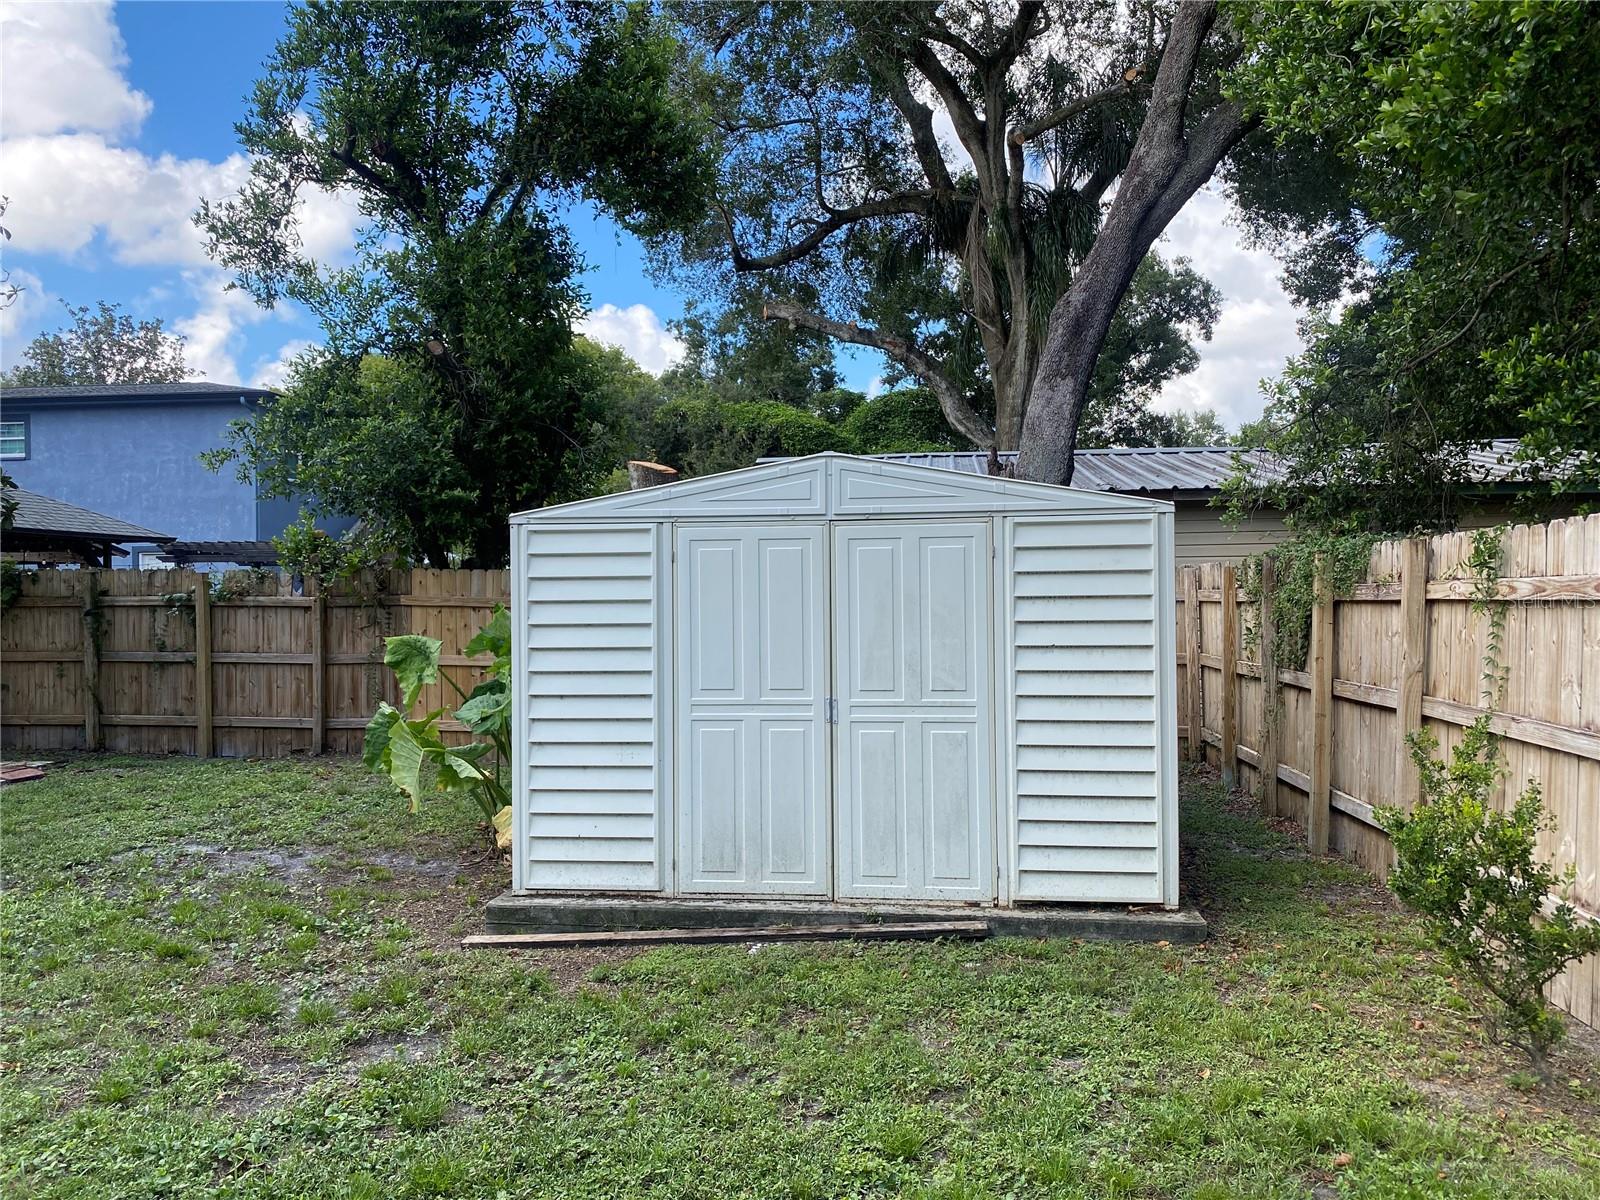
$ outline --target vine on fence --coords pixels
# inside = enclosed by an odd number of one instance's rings
[[[1479,529],[1473,533],[1471,551],[1462,565],[1469,572],[1473,583],[1471,612],[1489,619],[1481,675],[1482,702],[1486,708],[1494,709],[1502,706],[1509,677],[1509,665],[1504,658],[1504,637],[1510,606],[1498,593],[1503,564],[1505,527]]]
[[[1276,626],[1275,648],[1280,668],[1304,669],[1309,649],[1312,610],[1317,602],[1317,558],[1324,558],[1333,598],[1349,597],[1365,575],[1373,547],[1382,539],[1380,535],[1363,533],[1338,535],[1299,532],[1272,550],[1277,565],[1273,601]],[[1254,555],[1243,561],[1240,578],[1247,602],[1259,608],[1262,599],[1261,576],[1262,555]],[[1245,644],[1251,651],[1259,650],[1259,621],[1255,621],[1243,633]]]

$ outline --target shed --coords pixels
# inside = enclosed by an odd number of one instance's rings
[[[1027,902],[1178,904],[1173,511],[1170,502],[826,454],[531,511],[512,517],[514,752],[513,891],[524,896],[559,893],[1017,906]]]

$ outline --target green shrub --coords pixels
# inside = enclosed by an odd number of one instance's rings
[[[509,680],[511,645],[509,613],[497,605],[490,620],[465,647],[466,656],[490,655],[486,677],[468,694],[447,674],[440,676],[441,641],[419,635],[404,635],[386,638],[385,664],[391,668],[402,690],[403,710],[383,702],[366,727],[362,759],[367,767],[389,777],[410,799],[413,811],[428,792],[465,792],[472,797],[500,848],[509,847],[510,797],[502,772],[509,769],[511,696]],[[408,715],[424,687],[442,678],[454,689],[463,702],[453,715],[474,734],[489,740],[460,745],[446,745],[437,727],[446,710],[439,708],[412,719]]]
[[[1507,813],[1493,808],[1491,796],[1500,775],[1496,742],[1486,715],[1469,727],[1447,762],[1434,758],[1438,740],[1427,730],[1411,735],[1412,756],[1419,767],[1425,799],[1412,814],[1385,808],[1378,816],[1393,840],[1399,858],[1389,882],[1399,897],[1422,914],[1428,931],[1449,964],[1481,985],[1498,1003],[1490,1018],[1491,1035],[1523,1048],[1542,1078],[1549,1079],[1548,1051],[1562,1036],[1562,1022],[1546,1005],[1543,989],[1568,963],[1600,949],[1600,924],[1581,921],[1564,894],[1575,876],[1572,866],[1560,875],[1535,856],[1538,833],[1549,826],[1537,782],[1531,781]],[[1551,912],[1542,913],[1551,897],[1555,897]]]
[[[857,452],[865,454],[935,452],[971,448],[950,427],[933,393],[925,388],[905,388],[885,393],[854,408],[840,425],[843,432],[855,445]]]
[[[830,451],[848,452],[854,448],[841,430],[820,417],[789,405],[775,402],[728,403],[709,397],[676,399],[659,406],[651,417],[650,436],[658,461],[677,468],[688,477],[752,466],[761,457],[795,457]]]

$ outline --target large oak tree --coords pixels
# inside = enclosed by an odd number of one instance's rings
[[[679,12],[699,52],[701,100],[716,117],[722,164],[717,208],[698,236],[675,248],[691,261],[727,261],[736,272],[767,277],[767,316],[880,350],[932,390],[952,428],[976,446],[1021,450],[1019,474],[1066,484],[1100,355],[1120,305],[1161,231],[1255,125],[1239,104],[1222,96],[1219,72],[1238,52],[1210,2],[1112,4],[1086,0],[990,0],[986,3],[687,6]],[[942,313],[914,302],[902,282],[931,272],[958,296],[957,312]],[[993,407],[986,412],[962,383],[961,352],[981,360]]]

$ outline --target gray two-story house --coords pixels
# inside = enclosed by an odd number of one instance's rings
[[[275,395],[268,390],[205,382],[0,388],[0,467],[22,488],[190,542],[260,544],[279,534],[298,517],[299,501],[259,496],[256,487],[240,481],[233,470],[212,471],[201,462],[200,453],[226,445],[229,423],[252,414]],[[124,566],[165,566],[158,558],[160,546],[133,546]],[[350,522],[320,523],[338,533]]]

